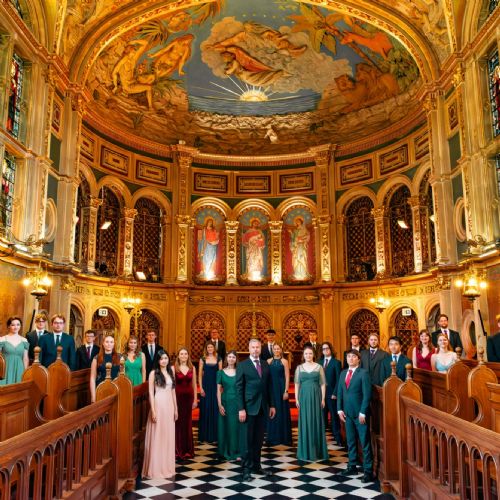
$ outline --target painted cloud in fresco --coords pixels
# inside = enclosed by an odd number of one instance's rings
[[[214,25],[209,36],[201,45],[202,59],[212,70],[215,76],[222,78],[235,77],[248,84],[268,88],[275,92],[296,92],[302,89],[310,89],[319,93],[335,78],[345,74],[352,75],[352,67],[347,59],[334,59],[327,54],[318,52],[311,47],[310,38],[306,33],[292,33],[290,28],[283,26],[277,29],[259,23],[237,21],[234,17],[226,17]]]

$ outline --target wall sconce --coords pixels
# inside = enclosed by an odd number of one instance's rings
[[[479,271],[471,267],[464,273],[464,278],[459,278],[454,282],[455,286],[462,289],[462,296],[468,298],[472,302],[481,295],[481,291],[486,289],[488,285],[487,281],[485,279],[484,271]]]
[[[44,297],[48,295],[48,289],[52,284],[52,279],[49,277],[47,272],[43,270],[40,262],[38,268],[32,273],[28,275],[24,278],[22,283],[26,287],[32,287],[30,294],[36,298],[39,301]]]
[[[403,229],[408,229],[409,227],[405,220],[403,219],[398,219],[397,222],[398,226]]]
[[[390,303],[389,299],[387,299],[383,293],[381,288],[380,287],[380,281],[378,281],[379,286],[378,286],[376,295],[375,296],[370,298],[369,301],[377,310],[381,313],[386,309],[389,307]]]

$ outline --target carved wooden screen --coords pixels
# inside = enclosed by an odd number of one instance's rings
[[[139,341],[139,345],[146,343],[146,333],[149,331],[155,331],[160,344],[162,343],[161,334],[161,323],[158,317],[152,312],[146,309],[142,309],[141,315],[138,317],[137,331],[135,331],[135,318],[132,316],[130,320],[130,334],[138,335]]]
[[[138,212],[134,220],[133,247],[133,271],[142,271],[146,276],[147,281],[159,281],[161,274],[162,237],[161,232],[161,210],[159,206],[151,200],[145,198],[141,198],[135,203],[135,208]]]
[[[367,309],[361,309],[353,314],[348,324],[347,341],[346,345],[350,346],[350,337],[353,333],[357,333],[361,340],[361,347],[365,349],[368,344],[368,339],[371,334],[375,334],[380,335],[379,319],[375,313]]]
[[[98,316],[98,310],[95,311],[92,318],[92,324],[91,328],[96,332],[96,344],[101,345],[103,336],[109,334],[115,336],[115,341],[117,343],[120,329],[119,321],[115,312],[108,308],[107,310],[108,312],[107,316]]]
[[[68,333],[74,337],[75,343],[78,348],[84,340],[83,335],[83,320],[82,315],[79,309],[74,305],[70,305],[69,329]]]
[[[90,187],[85,177],[80,173],[80,183],[78,187],[77,194],[77,200],[76,215],[78,219],[75,225],[75,235],[74,258],[75,263],[80,262],[81,258],[81,252],[80,243],[82,239],[81,231],[83,230],[83,221],[82,208],[86,206],[88,202],[90,194]]]
[[[271,328],[271,321],[265,314],[259,311],[249,311],[241,315],[238,322],[237,333],[237,351],[248,351],[248,346],[250,338],[254,337],[253,330],[254,323],[255,327],[256,337],[263,341],[265,338],[265,332]]]
[[[352,202],[346,210],[346,222],[345,226],[347,247],[347,280],[352,281],[371,280],[375,277],[376,271],[375,230],[374,220],[371,211],[373,208],[373,204],[369,197],[360,197]]]
[[[401,338],[402,342],[402,351],[405,355],[409,348],[416,344],[418,341],[418,319],[413,309],[410,316],[402,316],[402,310],[399,310],[394,317],[394,328],[395,334]]]
[[[119,241],[118,237],[119,233],[120,213],[120,203],[117,197],[110,188],[103,188],[101,193],[102,205],[98,208],[96,246],[96,261],[95,268],[100,274],[112,276],[117,274],[119,246]],[[112,223],[107,229],[100,229],[106,220]]]
[[[191,323],[191,356],[193,360],[197,360],[201,357],[205,343],[209,339],[210,330],[213,328],[217,328],[219,332],[219,339],[225,340],[225,321],[221,315],[212,311],[203,311],[194,317]]]
[[[414,269],[414,257],[413,242],[412,219],[411,209],[408,203],[408,199],[410,196],[410,191],[406,186],[402,186],[394,192],[391,198],[389,206],[390,239],[391,243],[391,256],[392,274],[398,276],[403,276],[411,273]],[[406,229],[401,227],[398,221],[404,221],[407,227]]]
[[[430,266],[436,261],[437,257],[436,248],[435,227],[435,223],[429,219],[428,226],[428,242],[429,254]],[[430,183],[427,190],[428,215],[434,215],[433,196],[433,192]]]
[[[308,339],[310,332],[318,334],[317,324],[315,319],[310,313],[303,311],[297,311],[286,316],[283,323],[283,335],[284,351],[293,351],[302,350],[303,345]],[[322,341],[318,338],[318,342]]]

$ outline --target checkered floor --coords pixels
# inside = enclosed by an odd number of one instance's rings
[[[161,500],[172,499],[231,499],[238,500],[267,498],[273,500],[302,498],[306,500],[323,499],[388,499],[394,497],[380,493],[380,485],[376,483],[363,484],[360,480],[362,475],[346,476],[337,475],[341,470],[346,468],[347,459],[345,450],[334,445],[328,433],[327,437],[330,457],[330,463],[298,463],[295,447],[280,446],[268,447],[264,446],[262,462],[264,468],[270,468],[274,475],[270,477],[254,476],[253,481],[247,483],[241,482],[241,472],[238,463],[220,462],[216,457],[216,447],[208,444],[201,444],[196,447],[196,455],[193,459],[177,465],[175,480],[146,480],[137,482],[136,492],[124,494],[123,500],[147,499]],[[294,429],[294,442],[296,442],[297,429]]]

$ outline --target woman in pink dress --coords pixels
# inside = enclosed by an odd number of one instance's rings
[[[431,357],[435,350],[431,340],[431,337],[429,333],[426,329],[420,330],[419,340],[420,340],[418,344],[413,351],[413,366],[416,368],[431,370]]]
[[[147,424],[145,438],[145,450],[143,466],[143,477],[149,479],[161,479],[170,478],[175,475],[175,422],[178,416],[175,392],[175,376],[168,355],[165,351],[160,350],[157,355],[155,369],[151,371],[148,379],[149,385],[150,414]]]

